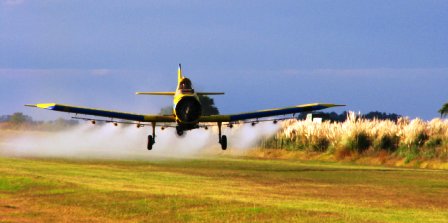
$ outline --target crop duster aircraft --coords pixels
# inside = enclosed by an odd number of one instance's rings
[[[261,118],[300,113],[307,112],[344,105],[318,103],[300,105],[289,107],[226,115],[213,115],[205,116],[201,115],[202,109],[198,96],[205,95],[222,95],[222,92],[197,92],[193,89],[191,80],[182,75],[181,65],[179,63],[178,74],[178,82],[176,92],[137,92],[138,95],[160,95],[173,96],[173,115],[162,115],[140,114],[106,110],[52,103],[34,104],[26,106],[56,111],[87,115],[106,117],[112,120],[107,120],[73,117],[73,118],[91,121],[94,125],[96,121],[112,122],[115,126],[118,123],[135,124],[139,127],[146,125],[151,124],[152,128],[152,135],[148,135],[147,149],[151,150],[155,142],[155,127],[159,124],[163,130],[166,127],[175,127],[178,136],[183,135],[185,131],[203,127],[207,129],[208,126],[217,125],[219,132],[219,142],[224,151],[227,147],[227,137],[222,134],[222,124],[232,127],[234,123],[241,122],[255,124],[260,121],[272,121],[276,124],[278,120],[284,120],[280,118],[268,120],[258,120]],[[114,119],[127,120],[126,121],[114,121]]]

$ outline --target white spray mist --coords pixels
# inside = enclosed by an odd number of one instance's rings
[[[72,128],[59,132],[38,132],[25,131],[12,138],[7,139],[0,148],[0,154],[12,156],[41,157],[58,157],[80,159],[148,159],[164,157],[192,157],[203,154],[206,150],[208,155],[212,151],[217,151],[213,154],[220,154],[221,150],[218,140],[217,127],[213,127],[208,130],[198,129],[187,131],[185,136],[181,137],[177,136],[173,128],[169,128],[164,130],[156,129],[156,143],[151,151],[146,150],[147,136],[152,130],[149,128],[138,128],[134,125],[120,126],[116,127],[111,124],[99,125],[94,125],[82,123]],[[276,133],[280,127],[269,122],[264,122],[252,127],[250,124],[242,125],[236,125],[232,128],[223,127],[223,134],[227,134],[229,146],[228,150],[239,153],[244,152],[254,147],[261,138],[270,136]]]

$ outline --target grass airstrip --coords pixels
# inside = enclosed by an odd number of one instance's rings
[[[448,222],[448,171],[376,167],[324,162],[280,160],[270,160],[230,157],[225,156],[185,159],[162,159],[146,161],[73,160],[61,159],[0,158],[0,222],[64,222],[68,221],[89,222],[279,222]]]

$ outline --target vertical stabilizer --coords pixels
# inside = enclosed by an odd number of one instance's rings
[[[178,69],[178,83],[182,80],[183,76],[182,78],[182,71],[181,64],[179,64]]]

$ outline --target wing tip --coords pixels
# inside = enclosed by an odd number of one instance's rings
[[[38,108],[44,109],[53,110],[56,105],[56,103],[44,103],[40,104],[36,104],[35,106]]]
[[[344,104],[340,104],[324,103],[309,103],[311,104],[307,104],[297,105],[297,107],[316,106],[322,106],[326,108],[337,107],[339,107],[348,106]]]
[[[342,107],[347,105],[343,104],[339,104],[323,103],[316,103],[312,105],[318,105],[323,106],[328,108],[333,107]]]
[[[56,103],[44,103],[40,104],[26,104],[25,106],[29,107],[33,107],[37,108],[46,109],[52,110],[56,105]]]

